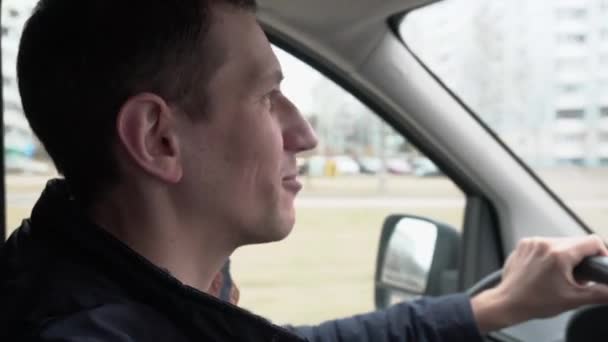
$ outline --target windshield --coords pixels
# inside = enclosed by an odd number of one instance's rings
[[[504,142],[529,165],[586,224],[604,237],[608,238],[608,126],[608,0],[587,1],[579,0],[445,0],[416,10],[405,16],[399,27],[400,34],[413,53],[502,138]]]

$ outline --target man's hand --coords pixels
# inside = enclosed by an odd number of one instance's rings
[[[497,287],[486,291],[472,299],[472,306],[480,331],[485,333],[536,318],[546,318],[583,305],[608,303],[608,286],[596,284],[592,285],[579,283],[574,279],[573,270],[586,256],[608,255],[608,250],[602,240],[597,235],[577,238],[531,238],[522,240],[507,260],[503,272],[503,280]]]

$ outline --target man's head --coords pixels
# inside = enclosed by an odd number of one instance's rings
[[[116,188],[126,187],[140,194],[142,202],[152,197],[161,197],[173,207],[181,220],[225,226],[238,244],[275,240],[286,236],[293,224],[293,197],[299,186],[292,180],[296,173],[295,153],[313,147],[316,141],[310,128],[295,107],[279,92],[280,66],[255,18],[253,0],[84,0],[42,0],[24,30],[18,60],[19,86],[26,115],[32,127],[79,199],[90,206]]]

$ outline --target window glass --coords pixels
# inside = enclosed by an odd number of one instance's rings
[[[608,238],[608,170],[607,166],[608,156],[608,69],[606,40],[608,36],[606,1],[528,0],[446,0],[415,10],[404,17],[399,30],[402,37],[415,54],[510,146],[591,228]],[[446,50],[452,57],[448,63],[441,59]]]
[[[568,4],[564,4],[566,5],[562,7],[561,6],[556,9],[556,17],[561,20],[575,20],[585,18],[587,15],[587,8],[580,8],[572,7]]]
[[[579,93],[583,91],[583,86],[582,84],[572,83],[562,83],[557,85],[559,94],[568,94]]]
[[[36,1],[32,0],[2,0],[2,72],[4,104],[4,142],[6,198],[6,222],[7,236],[21,223],[22,219],[29,216],[32,207],[48,179],[57,175],[52,163],[41,145],[32,132],[24,116],[16,80],[16,61],[19,41],[24,23],[31,13]]]
[[[333,82],[304,63],[280,49],[275,48],[286,78],[282,86],[283,92],[295,103],[317,131],[319,144],[316,150],[303,154],[299,158],[304,187],[296,202],[296,224],[292,233],[285,241],[269,245],[246,247],[237,251],[233,261],[233,274],[241,290],[241,305],[280,323],[310,324],[363,312],[374,309],[374,275],[377,249],[383,220],[389,215],[395,213],[419,215],[449,224],[458,230],[462,226],[465,201],[464,195],[449,178],[445,177],[429,159],[358,100]]]
[[[562,118],[567,119],[565,118],[578,119],[582,119],[584,116],[584,110],[578,109],[559,109],[561,110],[557,110],[556,115],[557,118]]]
[[[587,61],[585,58],[577,57],[564,57],[556,60],[555,65],[556,79],[558,90],[560,86],[570,86],[570,90],[577,90],[571,88],[575,87],[582,88],[585,80],[585,75],[588,71]]]
[[[568,33],[564,34],[558,34],[557,39],[559,44],[580,44],[585,43],[587,39],[586,35],[582,34],[572,33]]]

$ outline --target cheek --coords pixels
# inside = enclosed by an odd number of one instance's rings
[[[230,195],[247,197],[261,191],[270,191],[280,183],[280,177],[283,154],[283,143],[280,125],[272,115],[263,111],[236,111],[234,112],[224,112],[222,118],[201,130],[199,130],[197,139],[200,144],[206,146],[200,146],[202,160],[198,162],[203,169],[203,176],[211,186],[218,186],[220,182],[226,188],[231,188]]]
[[[209,194],[221,207],[230,208],[231,212],[240,212],[244,215],[252,211],[257,212],[262,204],[272,200],[275,196],[279,176],[277,159],[269,158],[268,155],[274,155],[275,151],[269,152],[269,148],[273,145],[261,139],[264,137],[269,138],[267,134],[255,134],[260,131],[251,125],[249,129],[233,129],[229,134],[212,136],[212,149],[208,151],[206,160],[202,160],[203,167],[202,180],[206,189],[212,189]]]
[[[242,172],[251,178],[278,177],[280,170],[282,155],[283,145],[281,133],[279,126],[273,119],[266,114],[262,114],[260,119],[256,120],[244,120],[240,125],[240,129],[234,130],[230,135],[228,144],[232,147],[225,150],[227,160],[230,160],[231,164],[238,165]]]

